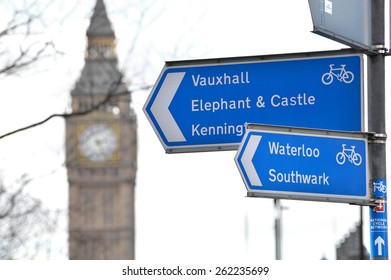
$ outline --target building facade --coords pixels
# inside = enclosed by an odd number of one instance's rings
[[[69,186],[69,259],[135,259],[135,211],[134,207],[135,199],[135,188],[137,165],[137,118],[131,106],[130,93],[123,81],[122,73],[118,70],[115,43],[115,34],[107,14],[103,0],[97,0],[87,32],[87,42],[84,67],[79,78],[71,92],[73,117],[66,119],[66,158]]]
[[[370,258],[369,253],[367,249],[362,242],[362,230],[359,224],[354,227],[355,228],[348,233],[339,243],[336,248],[336,260],[367,260]]]

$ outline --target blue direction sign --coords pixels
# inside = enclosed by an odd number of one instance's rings
[[[367,157],[367,138],[364,134],[320,131],[320,130],[299,129],[254,125],[250,125],[238,150],[235,160],[247,188],[249,196],[290,199],[353,203],[363,205],[373,205],[374,201],[368,190]]]
[[[324,129],[351,131],[362,131],[363,124],[362,55],[349,51],[324,52],[209,60],[185,61],[166,63],[144,106],[144,111],[167,152],[204,151],[210,150],[233,149],[237,148],[245,132],[245,123],[254,123]]]

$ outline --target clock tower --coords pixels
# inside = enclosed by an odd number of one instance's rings
[[[134,259],[135,249],[134,193],[137,167],[137,126],[135,113],[131,107],[131,100],[129,91],[123,81],[123,77],[117,66],[117,58],[115,50],[115,35],[107,15],[103,0],[97,0],[87,33],[87,44],[85,56],[85,64],[80,76],[71,93],[74,116],[66,120],[66,158],[69,186],[69,259]]]

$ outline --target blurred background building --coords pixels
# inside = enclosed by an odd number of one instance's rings
[[[361,229],[358,223],[338,244],[336,248],[336,260],[369,260],[369,253],[367,249],[363,244],[361,235],[362,235]]]
[[[118,70],[114,31],[107,15],[103,0],[97,0],[87,32],[87,43],[85,55],[85,64],[80,76],[71,92],[73,116],[66,119],[66,158],[69,186],[69,259],[135,259],[135,213],[134,200],[137,165],[137,120],[134,112],[130,105],[131,101],[130,93],[123,81],[122,73]]]

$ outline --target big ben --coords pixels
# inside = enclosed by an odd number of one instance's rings
[[[131,98],[123,79],[122,73],[118,70],[115,43],[115,34],[107,14],[103,0],[97,0],[87,31],[87,45],[85,55],[85,64],[80,76],[71,92],[72,108],[75,116],[66,120],[66,158],[69,186],[69,259],[135,259],[135,225],[134,194],[137,166],[137,122],[135,114],[131,106]]]

